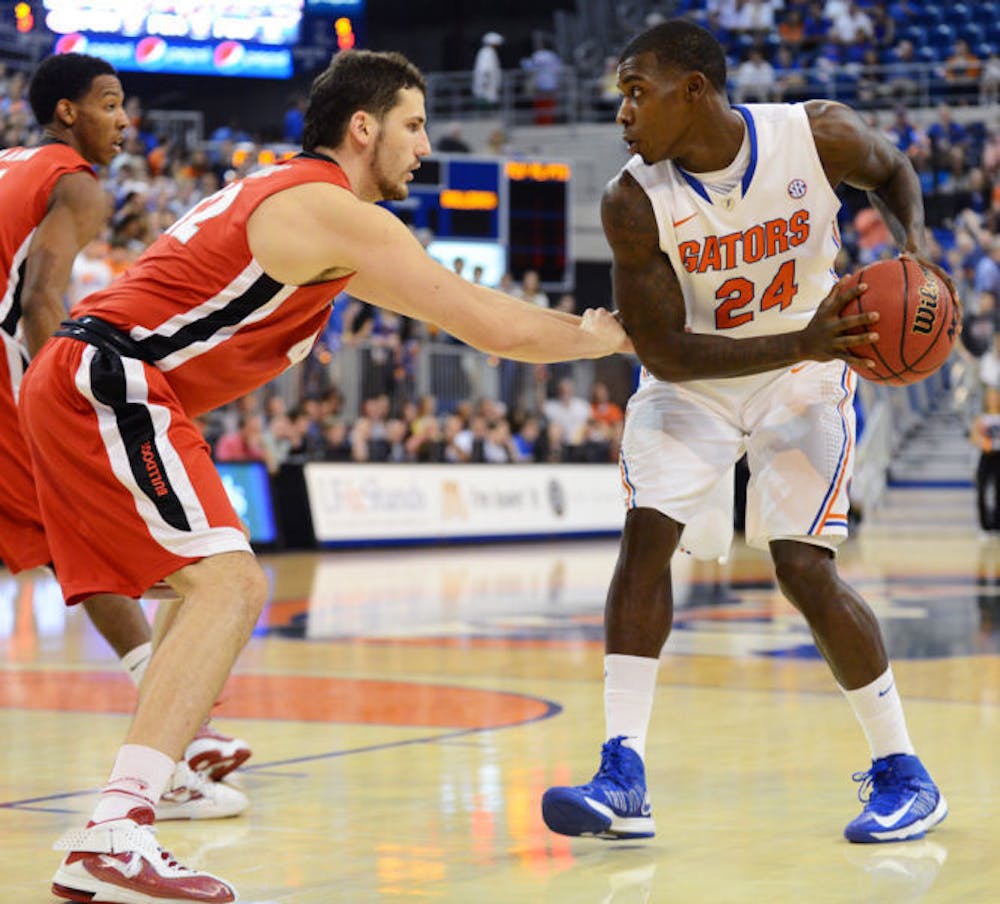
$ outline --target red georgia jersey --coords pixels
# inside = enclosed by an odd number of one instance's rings
[[[144,352],[144,357],[162,371],[186,411],[192,415],[216,408],[259,387],[306,356],[328,320],[334,298],[348,282],[349,277],[303,286],[281,284],[269,276],[249,251],[246,222],[259,204],[272,194],[301,184],[327,182],[351,190],[344,170],[327,158],[302,155],[259,171],[229,185],[198,204],[150,246],[116,283],[85,298],[71,310],[71,317],[96,316],[129,335]]]
[[[20,298],[23,282],[25,261],[35,229],[47,213],[50,196],[58,179],[66,174],[81,171],[93,172],[91,165],[74,149],[64,143],[52,143],[29,148],[15,147],[0,151],[0,328],[11,337],[18,337],[21,314]]]

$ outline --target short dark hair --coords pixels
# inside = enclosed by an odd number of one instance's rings
[[[716,89],[723,93],[726,89],[727,67],[724,49],[712,33],[693,22],[684,19],[674,18],[653,26],[634,37],[623,50],[618,62],[652,51],[660,65],[675,65],[686,71],[697,71],[705,75]]]
[[[28,99],[37,123],[44,126],[52,122],[55,117],[55,107],[62,98],[76,102],[89,91],[95,78],[100,75],[117,75],[115,68],[103,58],[77,53],[66,53],[50,56],[41,62],[32,76],[28,91]]]
[[[350,118],[357,110],[364,110],[380,120],[398,103],[398,93],[401,89],[416,88],[426,94],[426,82],[419,69],[400,53],[363,50],[345,50],[336,54],[329,67],[313,81],[305,114],[302,144],[305,151],[312,151],[318,146],[336,147],[344,139]]]

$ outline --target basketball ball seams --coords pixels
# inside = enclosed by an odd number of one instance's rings
[[[869,354],[863,355],[873,359],[882,365],[880,373],[866,374],[870,379],[876,382],[886,382],[903,376],[905,370],[899,370],[890,363],[877,345],[869,343],[864,349]],[[864,306],[864,292],[855,300],[858,307],[858,313],[867,313]],[[856,285],[864,282],[864,274],[868,269],[867,265],[860,272],[855,281]],[[870,327],[878,332],[878,322]],[[900,354],[899,361],[904,360]],[[904,269],[904,281],[905,279],[905,267]]]

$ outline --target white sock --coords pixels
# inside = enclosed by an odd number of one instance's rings
[[[122,665],[129,674],[136,687],[140,686],[152,654],[152,642],[146,642],[126,653],[121,659]]]
[[[605,707],[607,739],[625,735],[627,740],[622,744],[636,751],[644,761],[645,755],[645,745],[655,689],[659,659],[619,654],[607,654],[605,658]]]
[[[107,785],[103,788],[91,821],[96,823],[128,817],[130,811],[138,807],[154,807],[171,780],[176,764],[172,758],[153,748],[141,745],[128,744],[121,746]]]
[[[914,754],[914,749],[908,734],[900,698],[890,666],[883,675],[864,687],[849,691],[842,689],[864,731],[870,745],[873,760],[894,754]]]

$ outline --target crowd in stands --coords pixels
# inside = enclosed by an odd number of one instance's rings
[[[947,23],[933,18],[931,3],[851,0],[708,0],[702,3],[678,3],[679,10],[703,19],[741,53],[744,63],[734,69],[734,92],[762,100],[822,95],[807,75],[796,81],[794,70],[814,72],[826,60],[832,73],[857,63],[857,96],[865,114],[911,159],[923,186],[935,258],[950,272],[966,305],[962,349],[981,363],[985,385],[1000,386],[1000,237],[1000,131],[991,123],[1000,79],[987,27],[975,44],[958,28],[965,19],[961,4],[948,4]],[[201,420],[218,460],[261,459],[273,470],[289,460],[493,462],[554,461],[615,461],[627,393],[612,393],[599,379],[584,397],[562,366],[500,371],[500,398],[463,399],[444,405],[432,395],[417,393],[414,369],[418,351],[428,343],[457,343],[423,325],[344,297],[338,300],[328,328],[301,369],[301,394],[295,405],[266,389]],[[131,126],[122,152],[103,175],[110,214],[108,233],[83,251],[74,267],[68,303],[108,284],[184,212],[228,182],[267,162],[235,123],[219,128],[202,147],[189,147],[149,130],[139,98],[127,100]],[[949,103],[940,103],[930,124],[921,128],[908,105],[908,72],[902,66],[868,84],[862,72],[866,57],[880,62],[927,57],[927,45],[914,46],[917,25],[925,30],[950,23],[957,49],[991,53],[968,64],[962,77],[977,79],[980,116],[955,118]],[[839,273],[896,252],[888,231],[861,192],[845,190]],[[22,72],[5,73],[0,62],[0,148],[34,143],[40,137],[25,98],[26,80]],[[344,395],[332,381],[330,363],[338,348],[364,347],[366,366],[358,410],[344,410]],[[532,272],[505,275],[498,288],[540,304],[577,310],[573,294],[546,294]],[[943,52],[938,63],[958,73]],[[758,73],[772,66],[773,83]],[[481,272],[461,273],[466,279],[481,280]]]

